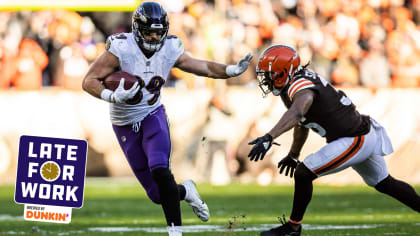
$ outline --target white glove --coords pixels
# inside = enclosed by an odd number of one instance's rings
[[[135,82],[131,88],[127,90],[124,89],[124,83],[125,79],[123,77],[120,81],[119,85],[115,91],[113,93],[112,91],[108,89],[104,89],[101,93],[101,98],[106,101],[119,104],[124,103],[129,100],[133,98],[139,90],[140,88],[138,82]]]
[[[251,53],[249,53],[241,59],[236,65],[230,65],[226,67],[226,74],[230,77],[234,77],[239,75],[243,73],[248,67],[252,58],[253,57]]]

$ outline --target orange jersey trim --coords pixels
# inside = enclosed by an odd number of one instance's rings
[[[315,174],[319,175],[326,172],[331,170],[341,165],[355,155],[360,149],[363,146],[364,142],[364,136],[359,136],[354,139],[354,140],[350,147],[342,153],[342,154],[335,158],[325,165],[313,171]]]
[[[289,90],[288,95],[291,100],[295,94],[303,87],[309,85],[313,85],[313,83],[311,81],[304,79],[300,80],[296,80],[298,81],[292,85]]]

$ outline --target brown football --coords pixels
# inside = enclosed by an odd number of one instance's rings
[[[124,85],[124,89],[130,89],[133,85],[134,83],[138,81],[140,83],[139,79],[133,75],[123,71],[116,71],[111,74],[104,79],[103,82],[105,88],[115,91],[115,90],[119,85],[121,78],[125,78]],[[142,98],[142,93],[140,88],[139,90],[135,96],[131,99],[126,102],[128,104],[134,105],[140,102]]]

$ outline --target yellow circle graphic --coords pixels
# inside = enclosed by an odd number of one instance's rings
[[[56,162],[52,161],[48,161],[44,163],[43,163],[41,167],[41,177],[46,181],[51,182],[56,180],[59,176],[61,171],[59,166]]]

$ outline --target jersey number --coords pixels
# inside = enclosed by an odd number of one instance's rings
[[[324,87],[327,87],[329,84],[323,77],[308,70],[305,70],[305,76],[309,77],[313,77],[311,78],[316,79],[318,77],[319,81],[320,80]],[[347,96],[343,94],[343,95],[340,100],[340,101],[344,106],[348,106],[352,104],[352,101]],[[338,91],[335,87],[331,86],[333,88],[334,88],[337,93],[339,93],[339,89]]]
[[[147,85],[145,85],[145,83],[143,79],[141,77],[137,76],[136,77],[139,82],[140,87],[140,96],[139,101],[140,103],[143,97],[143,93],[141,91],[143,88],[147,88],[146,89],[149,93],[154,95],[152,98],[147,101],[148,105],[152,105],[156,103],[160,95],[160,91],[165,81],[162,77],[158,76],[156,76],[152,77]]]
[[[302,123],[307,119],[304,116],[300,121],[300,125],[304,126],[306,128],[312,129],[313,131],[317,133],[322,137],[324,137],[326,134],[326,130],[321,126],[318,123],[312,122],[305,124]]]
[[[326,131],[323,127],[318,124],[314,122],[310,122],[312,123],[304,124],[304,127],[312,129],[313,131],[317,133],[322,137],[324,137],[326,135]]]

